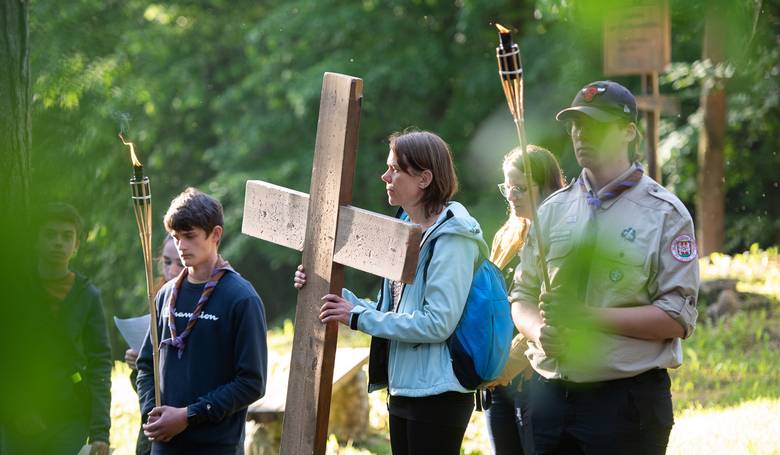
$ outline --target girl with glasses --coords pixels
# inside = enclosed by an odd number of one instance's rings
[[[527,145],[527,151],[531,169],[532,183],[526,180],[524,169],[523,151],[519,148],[514,149],[504,157],[503,166],[504,181],[497,186],[501,194],[508,202],[509,217],[493,238],[490,260],[503,270],[510,285],[519,260],[519,252],[524,244],[530,227],[533,210],[530,193],[533,192],[536,202],[540,203],[551,194],[564,186],[564,180],[557,160],[547,149],[534,145]],[[513,341],[509,360],[503,374],[488,386],[492,392],[491,404],[486,412],[489,434],[494,453],[498,455],[507,454],[522,454],[524,446],[530,447],[522,436],[525,432],[523,421],[525,394],[522,387],[526,376],[530,376],[531,368],[524,354],[526,342],[519,334]]]

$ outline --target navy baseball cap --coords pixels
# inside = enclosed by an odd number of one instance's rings
[[[573,114],[578,112],[586,115],[600,122],[608,123],[622,120],[630,122],[637,122],[637,111],[635,98],[630,91],[620,84],[612,81],[597,81],[588,84],[579,91],[572,102],[570,107],[562,110],[555,116],[558,121],[568,120]]]

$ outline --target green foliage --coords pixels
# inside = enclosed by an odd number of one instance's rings
[[[671,372],[675,409],[722,407],[760,398],[778,398],[780,389],[780,358],[777,354],[780,344],[780,256],[776,247],[762,252],[756,244],[749,251],[733,256],[714,254],[700,260],[702,280],[736,279],[738,291],[763,294],[773,300],[770,308],[759,311],[745,311],[725,316],[714,323],[709,323],[701,318],[693,336],[683,342],[684,355],[683,366]],[[700,307],[700,315],[705,312]]]
[[[780,369],[780,360],[777,353],[780,348],[780,319],[775,315],[769,318],[765,310],[753,313],[740,313],[711,325],[700,325],[693,336],[684,342],[684,365],[672,373],[675,409],[695,408],[732,405],[759,398],[779,398],[780,378],[777,373]],[[776,304],[773,312],[777,312]]]
[[[512,128],[490,128],[511,123],[496,76],[494,50],[497,39],[492,20],[514,27],[526,70],[526,105],[529,140],[550,148],[560,158],[568,178],[579,173],[566,136],[552,118],[585,82],[601,78],[600,3],[541,0],[536,2],[411,0],[342,2],[302,0],[264,2],[212,0],[149,3],[138,0],[61,2],[42,0],[31,4],[32,64],[34,81],[33,150],[34,183],[38,200],[65,199],[81,209],[90,227],[75,264],[101,287],[111,315],[128,316],[145,312],[143,267],[127,184],[131,171],[126,149],[115,137],[122,127],[136,146],[153,185],[156,249],[164,236],[161,220],[170,199],[187,186],[196,186],[220,198],[225,208],[226,234],[222,252],[258,289],[273,320],[291,316],[295,292],[289,282],[300,255],[240,234],[245,180],[258,178],[306,192],[309,183],[322,75],[326,70],[363,77],[364,89],[354,201],[355,206],[390,213],[379,176],[383,170],[389,133],[412,125],[438,132],[452,145],[462,186],[458,199],[466,203],[489,234],[495,232],[507,213],[492,184],[500,179],[499,158],[515,143]],[[729,67],[730,137],[728,179],[729,248],[777,243],[778,197],[776,134],[777,124],[777,0],[768,0],[749,36],[746,57]],[[665,122],[664,136],[679,139],[664,167],[669,179],[689,204],[695,190],[695,112],[704,63],[699,63],[702,21],[699,2],[672,1],[675,66],[664,81],[666,91],[679,81],[684,116]],[[379,280],[350,270],[345,281],[360,294],[374,294]],[[745,31],[752,30],[752,2],[744,2]],[[638,91],[638,77],[618,79]],[[488,141],[476,142],[481,133]]]
[[[222,253],[257,286],[272,318],[289,313],[296,294],[288,282],[299,255],[239,234],[245,180],[262,179],[304,191],[308,187],[322,74],[325,70],[362,76],[365,85],[356,186],[355,205],[389,213],[380,179],[387,151],[386,136],[391,132],[412,125],[440,132],[460,154],[481,120],[503,102],[492,55],[497,35],[487,23],[499,15],[509,23],[518,22],[522,9],[508,16],[498,14],[503,5],[486,2],[464,2],[456,7],[444,2],[397,2],[387,5],[369,1],[352,3],[297,1],[260,4],[216,1],[202,2],[80,2],[63,6],[56,2],[40,2],[33,6],[32,33],[37,44],[32,60],[37,72],[35,90],[35,176],[40,199],[68,199],[82,210],[91,227],[76,264],[101,286],[114,314],[126,315],[144,312],[142,264],[127,186],[130,170],[126,149],[116,138],[122,118],[130,117],[127,137],[135,143],[153,187],[156,246],[164,236],[161,221],[169,199],[190,184],[219,197],[225,207],[226,235]],[[377,279],[350,272],[348,282],[370,291]],[[480,192],[465,186],[463,197],[471,200]],[[89,26],[87,36],[76,31]]]
[[[668,133],[661,147],[667,159],[664,164],[664,176],[683,201],[692,202],[696,190],[696,165],[699,127],[702,121],[698,105],[702,86],[719,86],[726,90],[727,122],[725,157],[726,163],[726,252],[739,252],[755,242],[765,247],[777,244],[780,237],[780,183],[777,172],[780,167],[780,156],[774,139],[780,127],[780,53],[776,44],[780,34],[780,1],[769,0],[758,2],[735,2],[722,4],[728,37],[725,41],[727,62],[715,65],[708,60],[702,60],[700,47],[683,48],[681,54],[673,47],[674,63],[661,79],[662,84],[680,98],[682,110],[680,117],[663,119],[662,131]],[[674,39],[701,40],[700,17],[686,14],[698,6],[683,2],[672,2],[672,11],[678,10],[684,13],[673,16]]]

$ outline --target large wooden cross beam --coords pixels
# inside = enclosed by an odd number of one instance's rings
[[[422,228],[393,218],[350,207],[358,134],[362,87],[362,79],[326,72],[323,81],[311,183],[309,195],[260,181],[247,181],[242,233],[304,252],[301,259],[307,273],[307,284],[298,294],[292,355],[282,434],[281,455],[324,454],[326,441],[338,325],[334,322],[324,325],[318,320],[322,296],[329,293],[340,294],[343,284],[343,265],[402,282],[412,282],[418,258]]]

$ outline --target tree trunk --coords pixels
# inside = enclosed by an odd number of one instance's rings
[[[38,417],[44,400],[53,398],[48,390],[57,390],[43,380],[49,375],[49,362],[39,361],[45,357],[51,359],[57,354],[41,340],[49,340],[53,328],[43,324],[32,278],[34,267],[34,230],[30,229],[31,121],[31,94],[29,60],[28,2],[21,0],[0,0],[0,221],[0,247],[3,259],[0,263],[0,289],[3,294],[3,322],[0,334],[0,390],[14,390],[0,408],[0,453],[28,452],[26,445],[38,437],[40,426]]]
[[[28,3],[22,0],[0,0],[0,54],[0,122],[0,200],[6,213],[26,213],[29,195],[30,181],[31,109],[31,94],[29,57]]]
[[[726,113],[725,90],[719,81],[715,80],[710,83],[705,82],[702,90],[700,106],[703,116],[703,121],[699,136],[697,189],[696,202],[697,234],[700,254],[705,255],[722,250],[724,242],[725,187],[724,153],[726,125]],[[712,5],[707,12],[703,48],[703,59],[708,59],[715,65],[724,61],[723,40],[725,33],[725,26],[719,13]]]

